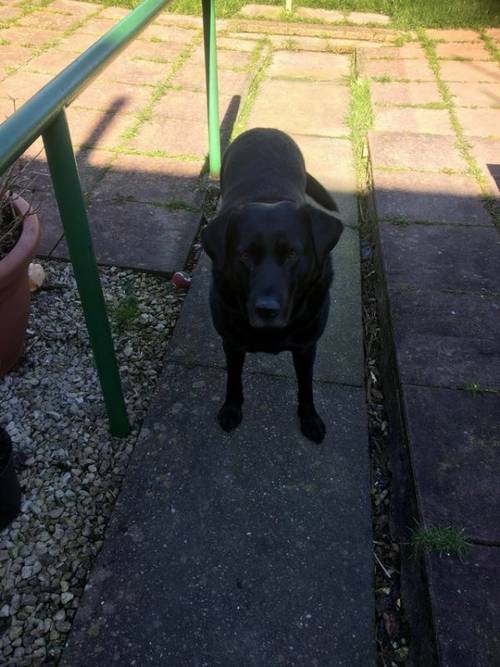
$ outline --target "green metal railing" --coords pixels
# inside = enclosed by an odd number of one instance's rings
[[[0,175],[41,135],[43,139],[49,168],[84,314],[109,420],[112,435],[121,437],[127,435],[130,429],[114,348],[89,227],[85,204],[66,116],[65,109],[155,17],[166,4],[168,0],[146,0],[46,85],[0,126]],[[202,0],[206,70],[210,175],[217,177],[220,169],[220,157],[215,22],[215,0]]]

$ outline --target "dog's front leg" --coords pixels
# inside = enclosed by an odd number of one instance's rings
[[[245,357],[245,352],[224,341],[223,345],[226,358],[227,368],[227,381],[225,401],[218,414],[218,420],[221,427],[226,431],[231,431],[239,425],[242,419],[243,390],[242,385],[242,373]]]
[[[293,360],[298,386],[298,414],[300,421],[302,433],[308,438],[317,443],[322,443],[326,432],[326,429],[323,421],[316,411],[314,404],[312,383],[313,377],[313,371],[316,352],[316,344],[299,351],[293,351]]]

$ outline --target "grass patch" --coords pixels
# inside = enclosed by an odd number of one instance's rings
[[[437,553],[442,556],[443,555],[462,557],[466,551],[471,545],[470,541],[465,537],[464,529],[459,529],[453,526],[442,527],[434,526],[427,528],[420,528],[412,531],[411,544],[417,556],[420,553]]]
[[[480,31],[480,36],[485,45],[485,47],[490,53],[496,61],[496,62],[500,64],[500,50],[497,46],[495,41],[483,30]]]
[[[358,78],[356,70],[355,60],[353,59],[352,71],[349,82],[351,93],[351,103],[349,112],[346,118],[346,123],[350,129],[350,136],[353,148],[353,152],[358,184],[360,188],[365,183],[368,157],[365,149],[367,133],[373,124],[374,117],[371,102],[369,83],[366,79]]]
[[[479,27],[500,25],[500,6],[497,0],[447,0],[441,3],[434,0],[302,0],[296,6],[302,6],[334,10],[382,13],[389,15],[397,26],[404,28],[431,27],[442,28]],[[173,0],[167,11],[178,13],[199,15],[201,11],[201,3],[197,0]],[[216,10],[218,17],[229,17],[238,12],[243,5],[247,4],[246,0],[217,0]],[[91,0],[102,4],[130,8],[134,8],[139,5],[141,0]],[[259,0],[266,4],[282,6],[281,0]]]
[[[264,49],[268,48],[268,39],[260,39],[252,54],[252,64],[254,62],[255,74],[250,84],[247,95],[245,97],[237,119],[234,125],[231,137],[231,141],[244,131],[258,91],[265,73],[271,62],[272,56],[270,51],[263,57]]]
[[[131,327],[136,321],[140,315],[140,309],[137,297],[129,291],[123,298],[116,302],[109,305],[108,312],[110,318],[115,328],[119,331],[123,331]]]

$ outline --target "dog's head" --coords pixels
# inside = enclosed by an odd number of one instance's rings
[[[281,328],[286,326],[297,300],[314,280],[320,276],[329,253],[339,240],[343,227],[337,217],[307,204],[300,206],[292,202],[249,204],[223,213],[209,223],[202,233],[202,245],[212,260],[216,271],[220,273],[252,326],[258,328]]]

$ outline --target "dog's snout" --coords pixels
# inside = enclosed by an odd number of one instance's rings
[[[268,321],[272,320],[276,318],[280,311],[280,305],[277,300],[271,297],[263,297],[258,299],[255,305],[255,310],[258,316],[264,320]]]

